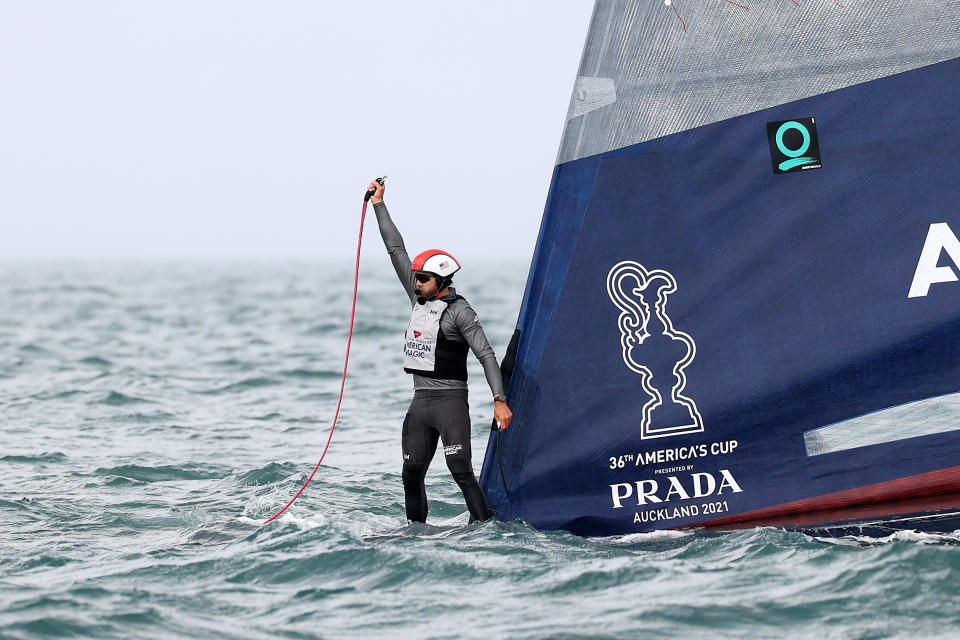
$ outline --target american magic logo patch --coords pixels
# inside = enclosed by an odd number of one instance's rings
[[[770,122],[766,124],[774,174],[779,174],[797,171],[821,168],[820,152],[815,118],[810,117],[784,121]]]

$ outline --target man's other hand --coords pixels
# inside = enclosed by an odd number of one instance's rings
[[[511,411],[505,402],[495,402],[494,415],[495,420],[499,423],[499,430],[502,431],[508,427],[512,419],[512,413]]]

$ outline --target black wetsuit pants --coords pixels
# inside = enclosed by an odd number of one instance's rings
[[[491,516],[484,496],[472,469],[470,438],[470,423],[467,390],[416,390],[403,424],[402,439],[403,465],[402,473],[407,517],[409,521],[426,522],[428,508],[425,487],[425,475],[436,451],[439,438],[443,442],[447,466],[461,490],[470,514],[470,521],[485,520]]]

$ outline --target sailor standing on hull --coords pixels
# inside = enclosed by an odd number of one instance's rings
[[[500,369],[475,312],[450,284],[460,265],[449,253],[431,249],[420,254],[411,262],[400,234],[383,202],[384,186],[373,180],[369,188],[381,234],[397,274],[412,304],[412,312],[404,343],[404,370],[414,376],[414,396],[403,424],[402,439],[403,467],[402,473],[407,519],[425,523],[428,510],[424,483],[426,472],[436,450],[438,439],[442,440],[447,466],[463,493],[470,515],[470,521],[485,520],[492,516],[473,471],[471,458],[469,409],[467,401],[467,350],[471,349],[482,365],[494,399],[494,416],[502,430],[509,425],[513,415],[506,404]]]

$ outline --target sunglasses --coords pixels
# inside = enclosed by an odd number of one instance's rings
[[[416,281],[420,283],[426,283],[430,281],[434,276],[428,274],[422,273],[416,273],[415,276]]]

